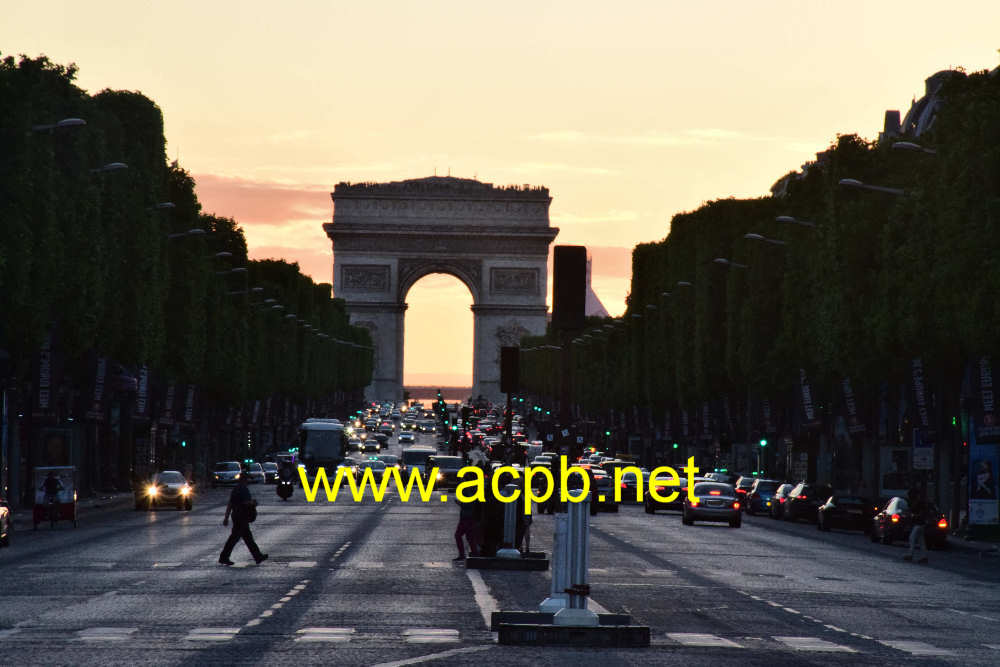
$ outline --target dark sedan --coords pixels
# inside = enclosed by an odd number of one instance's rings
[[[894,541],[901,541],[908,542],[912,523],[912,518],[908,501],[901,497],[892,497],[872,519],[870,538],[872,542],[881,542],[885,544],[890,544]],[[932,504],[928,504],[925,516],[925,543],[928,548],[941,549],[946,548],[949,525],[948,521],[944,514]]]
[[[829,486],[800,482],[789,494],[784,509],[784,518],[791,521],[795,521],[803,518],[811,522],[816,521],[818,507],[833,494]]]
[[[663,479],[659,479],[656,488],[657,493],[662,497],[669,497],[673,492],[677,492],[676,498],[669,502],[665,502],[655,499],[648,490],[644,497],[644,508],[646,513],[651,514],[660,509],[678,511],[683,511],[684,505],[684,500],[687,495],[687,487],[686,480],[681,478],[677,486],[666,486]],[[712,481],[703,477],[697,477],[692,480],[696,483]]]
[[[693,494],[695,500],[684,498],[682,524],[689,526],[697,521],[728,522],[730,527],[740,528],[742,518],[739,501],[732,485],[714,482],[703,482],[694,485]]]
[[[460,481],[458,473],[464,466],[463,458],[458,456],[428,456],[425,468],[425,479],[429,480],[430,473],[434,468],[438,469],[437,476],[434,482],[436,488],[457,487]],[[513,478],[509,478],[512,483]]]
[[[770,516],[775,519],[784,519],[784,512],[787,502],[789,493],[794,489],[796,485],[788,483],[780,485],[774,492],[771,502],[770,512]]]
[[[744,475],[738,478],[734,486],[737,497],[741,504],[741,508],[745,511],[747,507],[747,496],[756,481],[755,477]]]
[[[817,528],[824,531],[828,531],[832,528],[841,528],[851,530],[860,530],[866,532],[870,530],[874,511],[873,500],[860,496],[835,494],[817,509]]]
[[[779,480],[763,479],[755,479],[747,495],[745,502],[745,511],[749,514],[753,515],[759,512],[768,513],[771,511],[772,500],[775,492],[781,484]]]
[[[613,479],[608,475],[598,473],[592,470],[591,475],[591,496],[590,513],[593,515],[600,511],[607,512],[619,512],[618,502],[615,501],[615,492]]]

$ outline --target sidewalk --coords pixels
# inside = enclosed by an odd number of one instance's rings
[[[83,520],[89,515],[104,511],[126,507],[132,505],[134,499],[131,492],[119,492],[111,494],[101,494],[93,497],[78,499],[78,519]],[[17,509],[13,511],[13,527],[16,532],[33,529],[33,509]]]
[[[985,556],[992,557],[1000,557],[1000,543],[977,540],[967,540],[958,535],[950,535],[948,541],[948,545],[950,549],[968,553],[979,553],[981,557]]]

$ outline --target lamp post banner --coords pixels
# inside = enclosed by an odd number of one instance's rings
[[[854,393],[849,377],[844,377],[842,381],[842,387],[844,396],[844,400],[847,416],[848,432],[852,434],[859,433],[864,433],[866,429],[865,424],[860,421],[857,414],[857,407]]]
[[[980,401],[980,413],[976,423],[976,435],[979,440],[989,439],[994,440],[1000,438],[1000,427],[997,423],[995,414],[994,395],[992,388],[992,366],[990,357],[983,357],[979,359],[978,370]]]
[[[996,444],[981,444],[976,436],[975,424],[974,423],[969,435],[969,524],[996,525],[999,521],[997,483],[998,457]]]

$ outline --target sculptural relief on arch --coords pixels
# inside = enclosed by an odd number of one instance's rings
[[[546,325],[547,262],[549,246],[560,230],[549,225],[550,196],[547,188],[528,186],[500,187],[470,179],[437,176],[389,183],[339,183],[332,192],[333,218],[323,226],[333,245],[334,296],[344,299],[352,324],[364,325],[372,333],[376,362],[372,383],[366,390],[367,399],[402,400],[404,317],[408,290],[421,278],[432,273],[452,274],[466,285],[473,297],[474,331],[473,393],[500,402],[500,346],[518,344],[523,335],[543,335]]]

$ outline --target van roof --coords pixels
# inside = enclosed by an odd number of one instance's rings
[[[331,431],[338,430],[344,430],[343,424],[327,422],[305,422],[299,427],[303,430]]]

